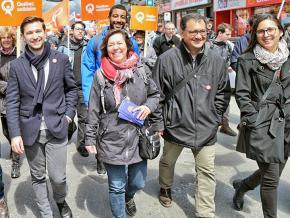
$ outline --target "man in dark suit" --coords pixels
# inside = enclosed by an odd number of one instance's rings
[[[77,99],[77,89],[68,56],[51,49],[49,43],[45,41],[46,37],[45,30],[45,26],[42,19],[37,17],[26,17],[23,21],[20,27],[23,38],[26,44],[24,52],[20,57],[11,62],[10,72],[7,90],[7,117],[9,134],[11,138],[11,145],[14,152],[21,154],[25,152],[30,168],[32,185],[36,195],[36,200],[40,211],[41,217],[53,217],[52,210],[48,198],[46,178],[46,169],[52,186],[53,196],[57,204],[61,217],[67,218],[72,217],[72,213],[65,200],[67,192],[66,175],[67,141],[68,125],[74,118]]]

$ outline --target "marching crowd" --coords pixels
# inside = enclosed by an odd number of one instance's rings
[[[123,5],[114,5],[109,12],[109,25],[96,35],[95,25],[87,25],[81,21],[74,22],[68,31],[58,34],[47,33],[44,21],[38,17],[26,17],[20,27],[22,38],[25,45],[20,56],[16,57],[16,36],[14,27],[0,27],[0,108],[3,133],[11,146],[11,157],[12,161],[11,178],[18,178],[21,173],[19,161],[21,155],[25,154],[29,165],[32,185],[41,217],[50,218],[54,216],[49,202],[46,175],[52,186],[53,197],[58,207],[60,216],[66,218],[73,217],[72,211],[65,199],[67,194],[66,168],[67,154],[67,145],[73,133],[77,128],[77,152],[84,157],[95,154],[98,174],[107,174],[109,198],[112,216],[120,218],[136,215],[137,208],[134,199],[135,193],[145,187],[147,172],[147,159],[140,156],[141,148],[142,127],[146,127],[146,136],[155,136],[164,138],[163,150],[159,162],[159,203],[167,208],[172,206],[171,188],[173,184],[175,164],[183,149],[191,149],[194,157],[196,174],[195,217],[215,217],[215,145],[218,131],[231,136],[238,135],[229,125],[229,104],[232,91],[229,80],[229,74],[236,72],[235,98],[240,110],[240,119],[237,150],[257,162],[257,170],[249,177],[233,181],[234,194],[233,205],[236,210],[243,210],[244,194],[260,185],[260,193],[264,218],[277,218],[277,190],[279,179],[290,153],[290,66],[288,44],[290,40],[287,25],[285,31],[278,19],[271,15],[260,15],[250,19],[248,32],[234,42],[230,41],[232,28],[228,23],[222,23],[213,32],[213,20],[197,14],[190,14],[181,18],[179,35],[173,22],[159,23],[157,32],[133,31],[128,30],[128,12]],[[0,186],[0,217],[9,217],[8,207],[5,200],[1,166],[0,168],[1,177]],[[77,125],[73,119],[77,113]]]

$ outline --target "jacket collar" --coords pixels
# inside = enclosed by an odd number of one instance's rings
[[[203,47],[199,52],[196,57],[197,63],[201,63],[200,62],[203,57],[207,57],[208,55],[208,51],[209,53],[210,46],[208,42],[206,42]],[[179,47],[182,53],[186,55],[187,60],[192,62],[192,56],[190,52],[187,48],[183,40],[182,41]]]
[[[44,94],[46,93],[52,82],[57,68],[58,63],[59,65],[56,55],[57,57],[57,53],[55,50],[51,49],[51,53],[49,57],[49,72],[46,86],[45,87]],[[19,58],[23,59],[23,65],[24,69],[28,75],[34,87],[36,88],[36,80],[33,73],[31,66],[29,62],[25,56],[24,53],[22,53]]]

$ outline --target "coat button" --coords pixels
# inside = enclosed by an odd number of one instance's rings
[[[282,117],[280,117],[278,118],[279,122],[281,122],[285,119]]]
[[[197,78],[197,75],[195,73],[194,78]]]
[[[264,70],[264,66],[260,66],[260,69],[263,70]]]
[[[244,121],[243,123],[242,121],[242,125],[245,126],[248,124]]]

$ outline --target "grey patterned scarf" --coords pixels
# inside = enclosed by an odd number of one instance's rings
[[[268,67],[273,70],[278,70],[283,64],[283,63],[287,61],[289,54],[289,52],[286,41],[283,39],[282,38],[279,42],[277,51],[276,51],[273,53],[272,53],[268,51],[258,44],[255,46],[253,50],[254,54],[258,61],[262,63],[263,64],[267,64]]]

